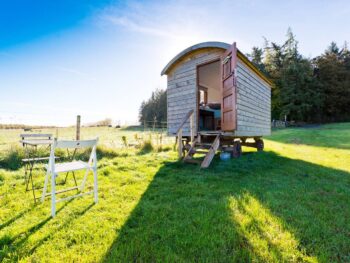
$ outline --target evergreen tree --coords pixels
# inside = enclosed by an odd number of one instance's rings
[[[148,125],[156,120],[156,124],[159,125],[163,122],[167,122],[167,102],[166,91],[158,89],[152,93],[151,97],[146,101],[143,101],[140,107],[139,114],[139,120],[142,124],[146,121]]]
[[[247,56],[255,66],[257,66],[262,72],[267,73],[265,69],[265,66],[263,62],[263,54],[264,52],[262,48],[257,47],[253,47],[252,50],[251,54],[247,54]]]
[[[350,102],[350,54],[345,43],[343,50],[339,48],[336,43],[332,42],[322,55],[316,58],[315,62],[318,72],[318,78],[322,85],[325,98],[323,110],[325,115],[324,118],[325,121],[337,121],[350,120],[350,114],[349,110]]]
[[[311,61],[302,57],[298,50],[298,43],[291,29],[287,30],[287,40],[281,45],[265,40],[264,59],[264,68],[274,83],[272,91],[272,118],[277,119],[284,119],[284,116],[287,116],[289,120],[304,121],[310,121],[314,119],[319,119],[319,113],[323,100],[323,96],[319,88],[319,84],[315,75]]]

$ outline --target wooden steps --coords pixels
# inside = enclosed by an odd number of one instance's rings
[[[201,168],[205,168],[209,167],[210,164],[220,146],[220,135],[218,134],[214,134],[215,137],[212,143],[201,143],[200,140],[200,136],[192,143],[191,147],[183,159],[183,161],[187,163],[191,163],[200,164]],[[205,156],[203,160],[197,159],[193,159],[195,154],[205,154]]]

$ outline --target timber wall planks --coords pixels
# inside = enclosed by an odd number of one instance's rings
[[[202,64],[221,57],[224,51],[222,49],[214,48],[204,48],[206,49],[201,49],[190,54],[181,59],[169,72],[167,76],[167,104],[168,132],[170,135],[174,135],[182,120],[189,110],[193,109],[195,116],[194,120],[195,122],[195,134],[197,131],[197,75],[196,69],[197,65]],[[189,121],[188,120],[183,129],[183,136],[190,136]]]
[[[259,77],[241,61],[238,59],[237,68],[237,129],[235,132],[235,136],[259,136],[270,135],[271,131],[271,89],[269,85]]]
[[[167,103],[168,131],[169,135],[174,135],[182,120],[189,110],[193,109],[195,113],[195,134],[197,131],[197,78],[196,66],[220,58],[224,50],[217,48],[205,48],[193,52],[178,61],[169,71],[167,75]],[[240,60],[238,60],[237,67],[237,129],[234,133],[235,136],[245,136],[249,137],[270,135],[271,131],[271,90],[270,86]],[[189,119],[183,128],[183,136],[190,136]]]

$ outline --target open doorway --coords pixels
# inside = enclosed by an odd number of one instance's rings
[[[220,64],[220,59],[212,62],[197,66],[197,71],[198,105],[198,125],[199,131],[221,131],[221,101],[222,97],[221,92]]]

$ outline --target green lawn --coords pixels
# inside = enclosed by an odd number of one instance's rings
[[[23,170],[0,170],[0,257],[3,261],[46,262],[52,261],[73,262],[247,262],[350,262],[350,122],[310,128],[299,128],[274,131],[272,136],[265,139],[266,151],[260,153],[248,148],[240,159],[223,162],[216,158],[208,170],[200,170],[196,165],[184,164],[176,161],[176,153],[171,151],[153,152],[140,152],[135,149],[114,148],[115,154],[99,160],[99,203],[94,206],[92,195],[59,204],[57,216],[50,219],[50,205],[49,200],[34,206],[31,194],[24,191]],[[102,134],[102,144],[119,139],[121,133],[132,140],[134,131],[112,131],[100,128],[93,130],[85,129],[85,137],[93,133]],[[11,136],[0,129],[0,143]],[[6,154],[7,144],[3,146],[3,154]],[[38,185],[43,181],[37,180]]]

